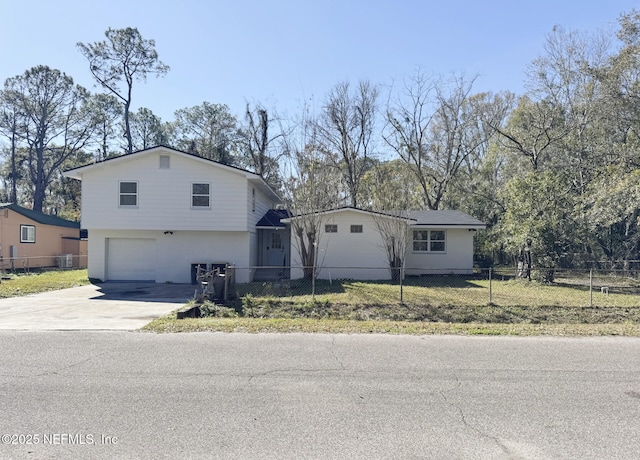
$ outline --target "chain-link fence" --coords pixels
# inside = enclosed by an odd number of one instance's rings
[[[556,269],[532,270],[529,278],[520,278],[515,268],[474,269],[471,274],[453,270],[440,270],[439,275],[427,269],[405,269],[404,276],[392,281],[390,269],[377,267],[352,267],[348,269],[350,273],[358,272],[357,279],[347,279],[338,275],[345,272],[345,267],[323,267],[317,270],[308,270],[306,278],[302,269],[293,267],[281,268],[253,267],[249,268],[235,267],[235,293],[237,298],[261,299],[263,303],[275,299],[294,302],[321,301],[350,304],[375,305],[393,304],[441,306],[479,306],[586,307],[640,307],[640,272],[625,270],[560,270]],[[292,279],[292,273],[301,277]]]
[[[0,271],[12,271],[28,272],[32,270],[53,268],[58,269],[75,269],[87,267],[87,255],[83,255],[63,254],[64,255],[50,256],[20,257],[4,258],[0,258]]]

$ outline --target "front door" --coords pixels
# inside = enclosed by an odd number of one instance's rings
[[[267,266],[286,266],[285,244],[282,231],[271,231],[269,238],[267,242]]]

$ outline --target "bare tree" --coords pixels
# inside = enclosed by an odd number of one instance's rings
[[[134,81],[145,81],[148,75],[164,76],[170,68],[160,61],[156,52],[154,40],[143,39],[137,28],[114,29],[110,28],[104,33],[107,40],[90,44],[78,43],[77,45],[81,52],[89,62],[91,73],[99,84],[122,101],[124,108],[125,136],[127,140],[127,152],[132,153],[133,145],[129,118],[132,99],[132,90]],[[119,87],[123,79],[125,83],[123,88]]]
[[[378,89],[367,81],[361,81],[354,95],[350,90],[349,82],[338,83],[330,92],[321,117],[317,126],[319,144],[333,166],[339,170],[347,187],[348,199],[351,206],[358,207],[360,183],[374,155],[373,137],[375,132],[376,108]]]
[[[260,175],[268,183],[277,189],[280,180],[278,172],[278,160],[282,155],[270,156],[270,146],[278,139],[284,135],[281,129],[276,135],[270,134],[270,128],[273,124],[274,120],[270,118],[267,110],[259,104],[252,110],[247,103],[245,115],[247,123],[245,130],[246,148],[245,148],[248,159],[248,165],[255,173]]]
[[[395,104],[389,104],[386,118],[387,124],[383,137],[387,143],[411,169],[422,188],[424,204],[428,209],[438,209],[450,186],[463,166],[469,163],[473,157],[486,150],[486,145],[495,131],[490,128],[490,123],[504,118],[507,108],[500,97],[492,98],[489,94],[471,95],[474,79],[468,80],[463,77],[455,77],[446,83],[418,74],[410,84],[405,85],[404,93]]]
[[[338,191],[336,176],[332,175],[332,171],[325,162],[325,157],[318,147],[317,142],[316,124],[305,112],[293,131],[282,137],[283,149],[287,156],[287,164],[284,171],[283,200],[292,216],[291,221],[292,242],[301,263],[305,279],[312,279],[318,265],[317,255],[320,243],[321,227],[324,221],[322,211],[334,208],[338,201]]]
[[[536,171],[552,150],[563,139],[569,134],[570,130],[566,122],[562,109],[558,106],[545,100],[539,101],[532,101],[528,96],[522,96],[519,101],[517,109],[512,112],[506,127],[496,125],[492,126],[501,136],[501,144],[508,150],[528,160],[533,170]]]

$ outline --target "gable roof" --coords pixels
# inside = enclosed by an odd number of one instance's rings
[[[383,212],[367,210],[359,208],[348,206],[337,208],[322,211],[293,215],[286,219],[282,220],[288,224],[291,220],[307,216],[314,216],[327,215],[349,211],[353,212],[366,214],[371,215],[378,215],[386,217],[395,218],[403,218],[409,220],[414,220],[410,217],[403,216],[397,214],[393,212]]]
[[[105,164],[112,165],[123,163],[145,156],[165,152],[189,158],[201,163],[214,166],[245,177],[247,180],[274,200],[280,201],[280,197],[276,193],[264,180],[261,176],[248,170],[228,165],[194,154],[163,145],[159,145],[153,147],[91,163],[64,171],[62,175],[75,179],[82,180],[83,173],[104,167]]]
[[[26,217],[38,223],[55,226],[73,228],[80,228],[80,223],[67,220],[25,208],[13,203],[0,203],[0,209],[9,209]]]
[[[486,228],[486,224],[479,220],[461,211],[445,210],[419,210],[397,211],[373,211],[352,207],[342,207],[319,212],[293,216],[287,219],[282,219],[282,221],[287,223],[296,218],[302,217],[305,215],[327,215],[342,212],[349,211],[374,215],[387,216],[385,217],[406,219],[411,226],[446,228],[465,228],[482,229]]]

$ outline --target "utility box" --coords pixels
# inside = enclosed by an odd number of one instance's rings
[[[57,257],[58,265],[59,268],[72,268],[73,266],[73,254],[65,254]]]

